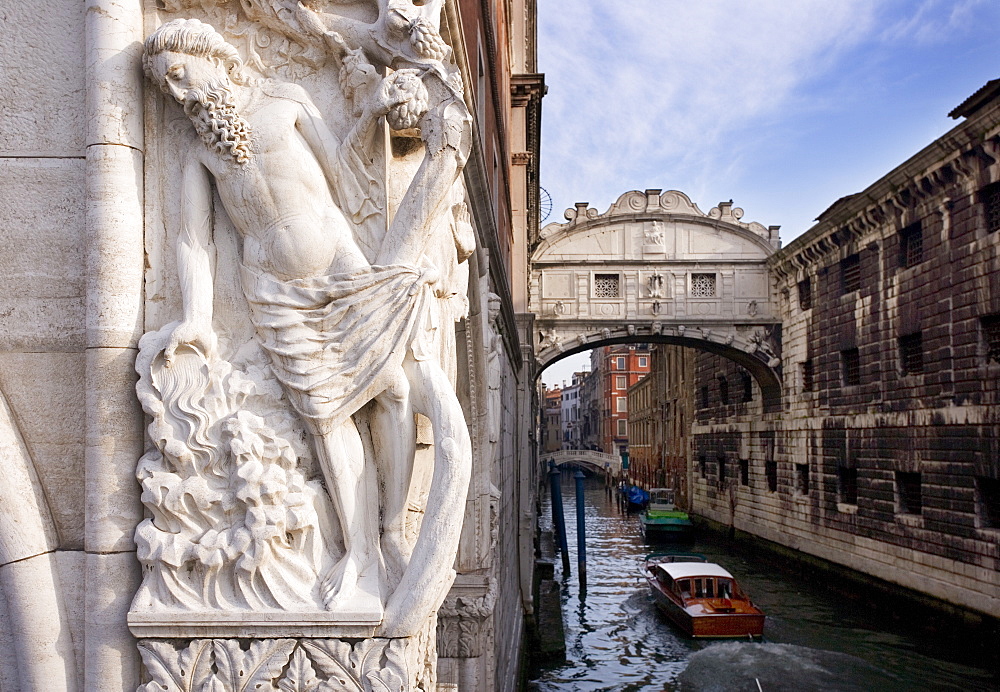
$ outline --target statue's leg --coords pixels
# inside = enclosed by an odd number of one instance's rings
[[[382,517],[382,529],[381,546],[388,577],[388,586],[391,591],[398,583],[409,561],[412,548],[406,538],[408,500],[414,462],[416,429],[408,382],[401,370],[397,382],[376,398],[370,420],[381,499]]]
[[[334,610],[356,598],[360,589],[379,597],[377,490],[373,473],[365,462],[364,446],[353,418],[348,418],[343,424],[329,433],[315,438],[315,445],[326,484],[342,527],[345,550],[344,556],[324,578],[320,591],[328,609]]]
[[[409,636],[417,633],[425,623],[427,618],[440,607],[454,579],[453,565],[461,532],[472,465],[471,443],[464,415],[454,390],[439,364],[430,360],[417,361],[410,357],[403,363],[410,385],[414,410],[430,418],[434,436],[434,468],[422,525],[408,566],[398,586],[389,596],[380,636]]]

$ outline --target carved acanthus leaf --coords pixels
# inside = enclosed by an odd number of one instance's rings
[[[277,639],[273,640],[257,640],[251,643],[249,650],[244,651],[237,640],[214,640],[215,665],[218,671],[216,679],[226,692],[242,692],[250,690],[278,690],[273,681],[277,679],[288,662],[296,643],[294,639]]]
[[[324,677],[330,680],[331,684],[339,684],[338,689],[348,692],[363,692],[363,688],[359,678],[352,671],[350,658],[352,653],[352,648],[349,643],[339,640],[309,640],[302,643],[312,659],[316,663]]]
[[[279,681],[278,687],[284,692],[322,692],[335,689],[317,679],[315,672],[309,659],[302,648],[298,648],[293,655],[286,676]]]
[[[139,643],[139,649],[143,662],[153,681],[139,690],[143,692],[202,692],[212,675],[212,640],[195,640],[185,649],[177,650],[171,643],[147,640]]]

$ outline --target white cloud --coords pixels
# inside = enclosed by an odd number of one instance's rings
[[[944,41],[954,32],[968,28],[972,21],[975,8],[983,4],[983,0],[922,0],[913,12],[890,24],[881,35],[882,39],[889,42],[911,41],[922,44],[931,44]]]
[[[623,191],[650,186],[683,187],[706,210],[719,200],[701,199],[698,187],[734,171],[745,145],[760,136],[756,130],[797,103],[798,90],[821,73],[832,69],[845,50],[870,37],[877,28],[874,11],[867,0],[724,0],[693,2],[686,0],[634,0],[622,3],[576,2],[573,11],[557,0],[543,0],[540,9],[540,65],[551,88],[543,106],[542,182],[552,194],[557,208],[549,221],[561,220],[560,210],[584,199],[603,209]]]

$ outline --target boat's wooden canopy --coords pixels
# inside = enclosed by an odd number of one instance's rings
[[[661,563],[656,566],[674,580],[695,577],[719,577],[733,579],[732,575],[726,570],[717,564],[711,563],[687,562],[681,562],[677,563]]]

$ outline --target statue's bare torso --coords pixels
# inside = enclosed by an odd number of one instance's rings
[[[249,268],[285,280],[291,280],[364,269],[370,266],[354,239],[347,221],[333,198],[320,163],[300,129],[308,115],[304,105],[294,100],[273,97],[258,91],[240,112],[252,128],[254,146],[253,155],[248,163],[241,166],[232,159],[209,149],[199,142],[192,147],[195,158],[213,175],[221,199],[234,225],[243,238],[243,262]]]

